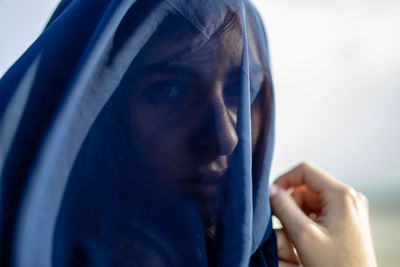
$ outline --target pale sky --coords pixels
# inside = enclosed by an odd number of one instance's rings
[[[364,0],[322,1],[261,0],[253,1],[264,18],[269,37],[277,107],[277,135],[273,176],[293,164],[304,159],[315,163],[338,178],[348,182],[360,182],[366,179],[391,179],[395,184],[400,185],[396,178],[400,179],[400,107],[398,103],[400,96],[400,1]]]
[[[382,0],[328,0],[324,1],[308,0],[254,0],[266,24],[270,45],[277,111],[276,122],[276,141],[272,177],[276,177],[281,172],[304,160],[313,162],[343,181],[354,183],[360,182],[377,184],[377,179],[393,184],[400,185],[400,144],[398,140],[400,136],[400,62],[400,1]],[[40,33],[58,1],[54,0],[0,0],[0,35],[3,39],[0,43],[0,77]]]

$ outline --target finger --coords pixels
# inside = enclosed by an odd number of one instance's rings
[[[302,265],[296,264],[295,264],[279,260],[278,262],[278,266],[281,267],[299,267]]]
[[[296,264],[300,263],[296,254],[294,250],[293,246],[288,237],[284,229],[276,229],[275,231],[277,239],[278,257],[281,260],[292,263]]]
[[[308,189],[305,185],[303,185],[294,188],[292,193],[291,194],[291,195],[297,204],[307,215],[312,212],[317,214],[321,212],[322,208],[322,204],[317,194]]]
[[[274,183],[284,188],[297,187],[295,186],[305,185],[314,192],[318,194],[322,192],[327,192],[343,185],[341,183],[328,175],[317,169],[308,163],[302,163],[293,169],[277,178]]]
[[[270,187],[270,200],[273,213],[279,218],[282,224],[286,230],[290,238],[293,242],[296,247],[299,241],[298,239],[299,235],[311,224],[315,224],[314,221],[307,217],[304,213],[298,206],[295,201],[288,192],[277,186],[272,184]]]

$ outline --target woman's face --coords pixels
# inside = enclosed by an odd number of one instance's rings
[[[130,88],[134,88],[128,99],[135,150],[140,151],[142,163],[158,177],[179,188],[193,196],[201,206],[202,213],[209,213],[215,210],[215,205],[224,182],[228,178],[224,175],[229,167],[230,157],[236,146],[238,141],[236,130],[237,112],[240,87],[240,78],[243,43],[239,23],[232,23],[229,28],[222,31],[201,47],[193,50],[187,51],[172,59],[165,62],[159,57],[167,57],[175,51],[182,48],[177,44],[177,40],[165,38],[161,36],[150,43],[141,54],[140,62],[146,62],[141,67],[135,70],[135,78],[131,80]]]

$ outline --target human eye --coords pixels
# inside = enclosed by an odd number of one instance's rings
[[[150,103],[154,104],[158,104],[169,103],[177,101],[182,97],[183,97],[185,93],[184,86],[176,82],[172,81],[165,81],[161,82],[158,82],[152,85],[151,85],[145,90],[144,95],[145,99]]]

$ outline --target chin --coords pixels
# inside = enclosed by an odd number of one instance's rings
[[[204,227],[208,227],[213,226],[216,224],[218,212],[221,206],[220,200],[216,199],[212,200],[208,199],[207,200],[203,199],[202,200],[198,200],[196,201],[201,215],[204,226]]]

